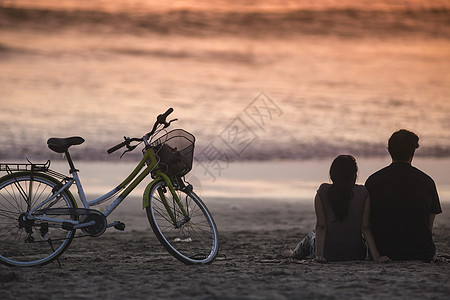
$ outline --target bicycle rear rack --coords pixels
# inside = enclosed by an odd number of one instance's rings
[[[50,164],[50,160],[49,160],[44,164],[34,164],[30,162],[28,163],[9,163],[1,164],[0,162],[0,171],[5,171],[8,173],[10,173],[14,171],[32,171],[45,172],[49,170]]]
[[[7,174],[12,174],[13,172],[22,171],[31,171],[32,175],[35,172],[41,172],[46,173],[49,175],[64,180],[69,178],[65,175],[57,172],[50,169],[50,161],[49,159],[46,163],[40,164],[36,164],[32,163],[27,159],[29,163],[0,163],[0,172],[3,171],[9,173]]]

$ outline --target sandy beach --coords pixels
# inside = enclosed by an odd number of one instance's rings
[[[402,299],[448,299],[450,290],[450,199],[450,33],[448,0],[295,1],[185,0],[176,1],[130,0],[55,1],[0,0],[0,162],[52,161],[51,169],[67,174],[67,163],[46,147],[48,137],[82,136],[87,142],[71,151],[89,199],[111,190],[127,176],[141,156],[140,148],[119,161],[120,152],[108,156],[105,150],[122,141],[122,136],[141,136],[150,130],[156,116],[172,106],[175,110],[173,117],[180,120],[173,128],[183,128],[196,136],[196,163],[187,178],[213,214],[220,234],[220,253],[215,262],[206,266],[186,266],[174,258],[159,244],[142,209],[143,183],[107,220],[118,220],[127,224],[124,233],[111,229],[98,238],[77,236],[59,261],[40,267],[15,269],[0,264],[0,300],[21,299]],[[354,154],[359,166],[358,184],[362,184],[369,175],[390,162],[386,149],[387,138],[400,127],[412,130],[421,137],[421,145],[413,164],[435,179],[444,212],[436,217],[434,235],[440,262],[431,264],[415,261],[379,264],[369,261],[318,264],[310,261],[285,261],[278,256],[283,245],[293,247],[314,228],[315,218],[312,201],[319,184],[327,181],[330,162],[339,154]],[[205,166],[221,166],[208,173]]]
[[[76,238],[60,259],[61,267],[56,261],[42,267],[26,268],[11,268],[0,264],[0,299],[13,299],[31,297],[38,299],[164,299],[342,299],[448,299],[450,270],[448,262],[426,263],[415,261],[378,264],[371,261],[346,262],[319,264],[307,260],[297,261],[286,261],[278,256],[283,244],[292,247],[315,227],[315,218],[312,200],[318,182],[326,181],[329,162],[325,160],[303,162],[235,163],[219,178],[213,180],[203,173],[199,164],[192,172],[190,179],[214,216],[220,235],[220,253],[215,262],[206,266],[187,266],[176,260],[159,244],[150,227],[142,207],[141,186],[108,218],[109,222],[120,220],[127,226],[124,232],[109,229],[105,234],[97,238],[84,237]],[[448,200],[448,159],[418,159],[416,164],[436,179],[444,212],[436,217],[434,236],[440,258],[446,260],[450,258],[450,204]],[[133,167],[131,163],[113,164],[102,162],[79,162],[81,178],[86,190],[95,193],[113,186]],[[369,174],[384,164],[386,159],[361,159],[358,182],[362,183]],[[52,163],[54,169],[64,173],[67,168],[60,160]],[[221,197],[226,186],[231,197]],[[272,174],[282,175],[276,180]],[[294,193],[297,197],[285,197]]]
[[[221,299],[361,299],[446,299],[450,290],[449,282],[450,270],[448,263],[425,263],[416,261],[379,264],[369,261],[318,264],[307,260],[286,262],[278,257],[278,252],[283,244],[293,245],[314,227],[314,214],[311,205],[266,200],[215,199],[207,202],[215,218],[220,231],[221,252],[216,261],[209,266],[186,266],[169,255],[159,243],[151,231],[143,211],[129,212],[122,210],[116,217],[127,223],[127,219],[133,218],[131,227],[122,232],[110,230],[98,238],[76,238],[60,259],[62,267],[55,262],[42,267],[28,268],[10,268],[0,265],[0,299],[32,298],[37,299]],[[440,258],[450,258],[449,213],[442,213],[436,220],[435,240]],[[450,205],[444,202],[443,211],[448,212]]]

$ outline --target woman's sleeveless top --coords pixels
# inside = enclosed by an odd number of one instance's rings
[[[335,215],[329,203],[327,193],[332,184],[323,183],[317,191],[322,203],[325,213],[327,226],[327,230],[324,249],[324,256],[329,261],[361,260],[365,259],[367,251],[364,240],[361,233],[361,229],[362,219],[365,203],[369,195],[367,189],[361,185],[355,185],[353,192],[353,197],[350,203],[347,217],[340,222]]]

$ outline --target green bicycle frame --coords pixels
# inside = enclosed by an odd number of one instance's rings
[[[149,206],[149,198],[151,189],[159,180],[163,179],[167,185],[181,211],[185,217],[189,217],[175,190],[170,179],[166,174],[162,172],[157,164],[157,160],[153,150],[154,149],[148,148],[140,162],[132,172],[117,188],[120,189],[126,188],[125,189],[117,200],[125,198],[143,179],[149,175],[152,170],[154,170],[155,178],[152,182],[149,183],[145,189],[143,197],[143,207],[144,209]],[[173,222],[176,223],[176,219],[167,202],[167,200],[163,193],[158,191],[159,195]],[[139,173],[144,167],[147,162],[149,162],[148,166],[139,175]]]
[[[169,177],[160,170],[156,156],[152,148],[147,147],[144,155],[140,162],[126,179],[115,188],[106,194],[98,198],[91,201],[87,200],[80,180],[78,176],[78,170],[72,173],[73,177],[69,180],[56,192],[50,197],[29,211],[30,215],[57,197],[58,194],[65,190],[69,191],[70,186],[74,183],[76,184],[80,198],[83,204],[84,208],[89,208],[110,199],[122,190],[124,191],[101,213],[107,217],[152,171],[156,177],[147,186],[144,192],[143,199],[143,208],[149,207],[149,195],[152,188],[159,181],[164,180],[181,211],[184,217],[188,218],[188,214],[180,200],[175,190]],[[163,193],[159,192],[162,201],[173,223],[176,224],[176,219]],[[69,221],[66,221],[72,223],[78,228],[87,226],[87,224],[80,224],[79,221]],[[40,219],[50,221],[59,222],[59,219],[53,219],[45,217],[35,217],[35,219]],[[141,172],[141,171],[147,163],[147,167]]]

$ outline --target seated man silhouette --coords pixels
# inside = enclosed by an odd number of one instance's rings
[[[388,150],[392,158],[392,164],[372,174],[367,180],[365,185],[369,192],[371,200],[371,227],[380,255],[389,257],[394,260],[421,260],[429,262],[435,260],[436,249],[432,236],[432,232],[435,215],[442,212],[435,184],[431,177],[411,165],[415,150],[419,147],[419,137],[412,132],[402,129],[392,134],[388,142]]]

